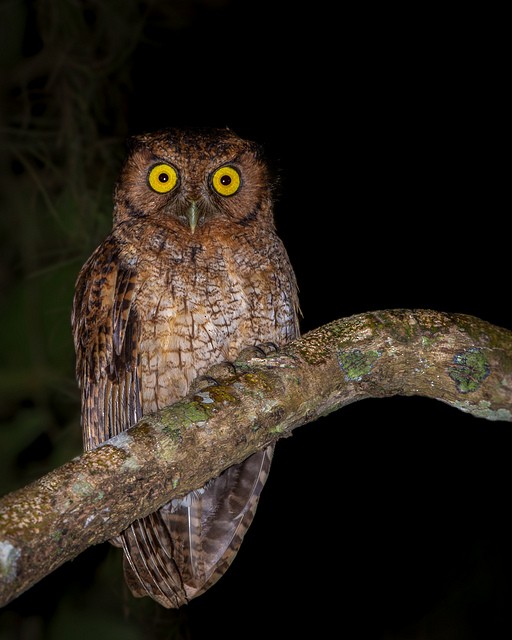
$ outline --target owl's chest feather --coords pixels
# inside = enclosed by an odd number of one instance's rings
[[[269,259],[257,254],[230,252],[221,247],[206,250],[199,245],[192,245],[181,252],[171,251],[154,257],[140,270],[146,275],[137,297],[136,312],[141,319],[140,360],[144,411],[155,410],[186,394],[192,381],[214,364],[226,360],[233,360],[242,347],[264,341],[283,342],[276,319],[279,314],[279,307],[285,304],[286,292],[279,291],[272,273],[272,265]],[[252,267],[247,268],[248,260]]]

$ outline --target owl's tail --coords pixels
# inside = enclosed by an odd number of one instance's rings
[[[210,588],[227,570],[239,549],[245,534],[254,517],[261,492],[267,479],[274,449],[273,445],[252,455],[242,462],[227,469],[217,478],[210,481],[200,490],[191,492],[185,497],[171,501],[156,512],[135,522],[120,536],[125,555],[124,564],[126,582],[136,597],[149,596],[167,608],[178,608]]]

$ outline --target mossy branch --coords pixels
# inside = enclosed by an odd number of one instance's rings
[[[388,310],[361,314],[333,322],[310,332],[273,355],[238,361],[230,374],[222,377],[221,383],[207,385],[159,413],[147,416],[131,429],[53,471],[28,486],[4,497],[0,502],[0,605],[5,605],[64,562],[70,560],[90,546],[108,540],[128,526],[135,519],[146,516],[171,499],[200,486],[226,468],[304,424],[356,400],[397,395],[416,395],[437,399],[476,416],[492,420],[512,421],[512,332],[470,316],[423,310]]]

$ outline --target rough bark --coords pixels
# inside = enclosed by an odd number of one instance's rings
[[[473,317],[425,310],[388,310],[361,314],[332,322],[303,336],[274,355],[238,361],[235,368],[219,382],[201,386],[187,397],[158,413],[144,418],[135,427],[57,469],[28,486],[4,497],[0,502],[0,605],[5,605],[64,562],[77,556],[89,546],[108,540],[138,518],[147,515],[171,499],[203,485],[211,477],[301,425],[360,399],[396,395],[417,395],[437,399],[476,416],[492,420],[512,421],[512,332]]]

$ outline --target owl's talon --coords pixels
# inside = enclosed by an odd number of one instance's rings
[[[274,343],[268,342],[244,348],[238,355],[234,363],[241,362],[246,362],[253,358],[264,358],[268,355],[277,351],[278,349]]]
[[[239,363],[243,363],[248,361],[253,358],[265,358],[265,352],[257,346],[250,346],[241,350],[237,356],[235,360],[235,364],[241,362]]]
[[[211,386],[218,386],[236,374],[236,370],[233,364],[227,361],[225,362],[219,363],[211,367],[206,374],[198,376],[192,383],[190,388],[190,392],[197,393]]]
[[[223,383],[230,378],[236,375],[236,369],[232,362],[225,361],[215,365],[208,369],[208,376],[212,378],[219,384]]]
[[[271,342],[266,342],[258,345],[258,347],[264,351],[265,352],[265,356],[267,356],[278,351],[278,347],[275,343]]]
[[[196,394],[201,391],[209,387],[220,384],[216,379],[208,375],[202,375],[194,379],[190,386],[190,393]]]

